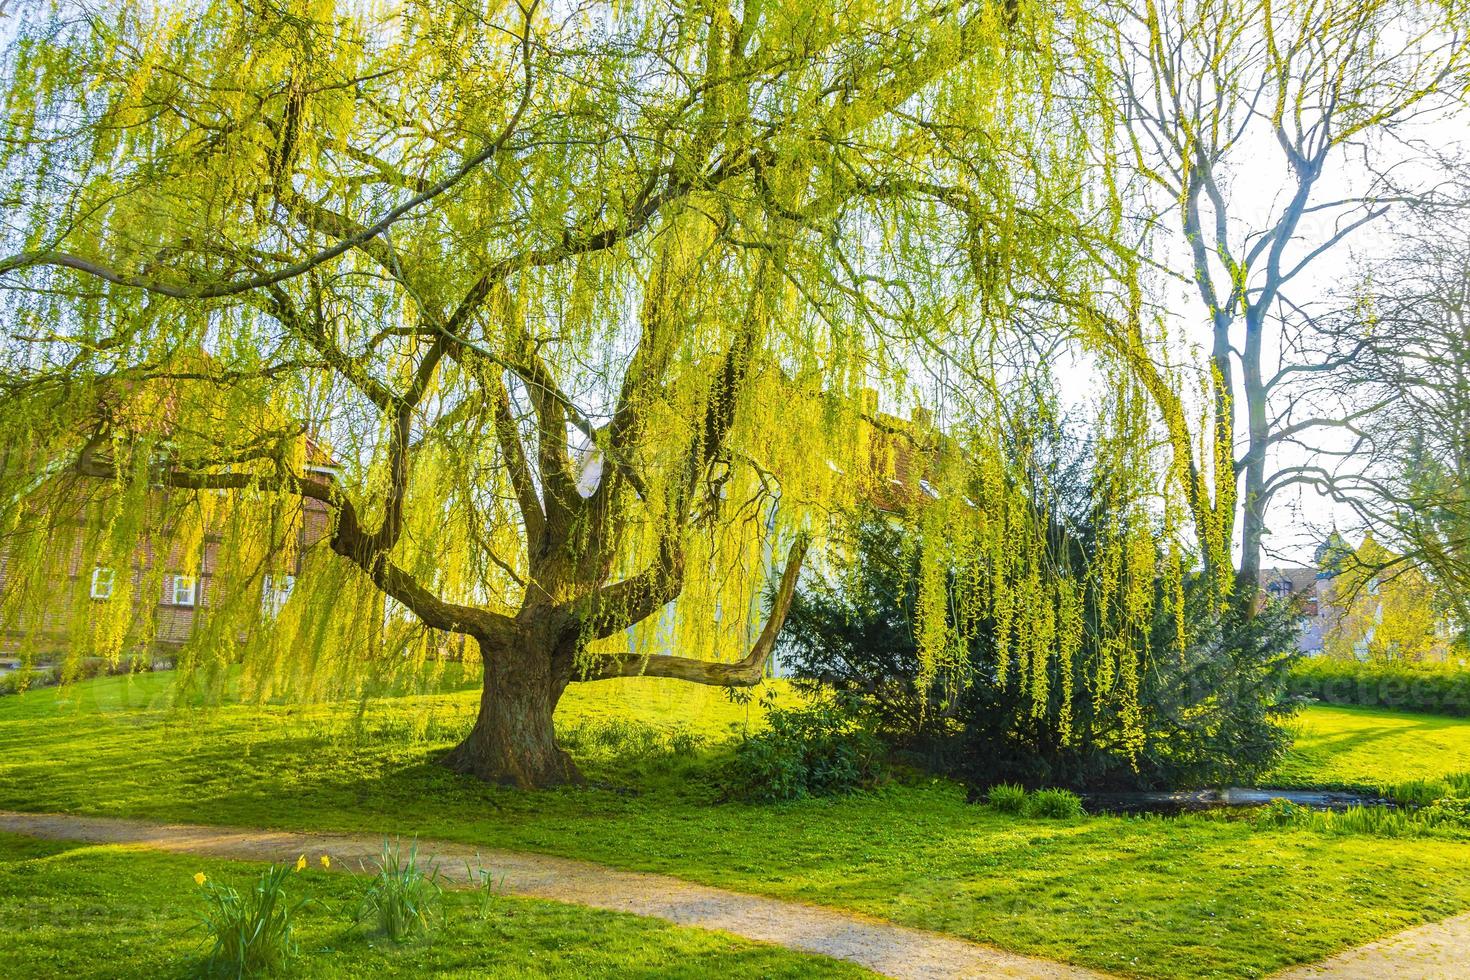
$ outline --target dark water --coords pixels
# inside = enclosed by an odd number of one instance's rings
[[[1354,806],[1394,806],[1393,801],[1376,796],[1345,792],[1233,787],[1221,790],[1082,794],[1083,803],[1089,813],[1133,814],[1179,814],[1229,808],[1248,808],[1262,806],[1274,799],[1283,799],[1296,804],[1318,810],[1344,810]]]

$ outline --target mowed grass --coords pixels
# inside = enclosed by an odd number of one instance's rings
[[[292,965],[291,977],[678,977],[700,980],[710,977],[858,978],[875,976],[857,966],[749,942],[721,933],[675,926],[656,920],[531,899],[497,898],[482,920],[477,896],[467,891],[445,891],[440,927],[427,939],[395,944],[351,922],[365,883],[348,875],[323,873],[314,866],[288,879],[287,898],[312,900],[294,919],[300,957]],[[33,839],[0,832],[0,921],[5,922],[5,940],[0,945],[0,977],[167,978],[196,975],[208,943],[199,921],[205,903],[192,877],[198,870],[243,892],[257,879],[265,865]]]
[[[1296,742],[1290,755],[1267,781],[1275,786],[1352,786],[1371,787],[1470,771],[1470,720],[1362,707],[1312,706],[1298,717]]]
[[[896,921],[1124,974],[1160,977],[1258,976],[1470,907],[1470,843],[1440,839],[1384,839],[1259,829],[1241,820],[1093,818],[1060,822],[1014,818],[965,803],[962,787],[937,779],[894,784],[877,793],[775,806],[724,801],[719,776],[723,744],[760,719],[756,710],[729,703],[716,691],[647,678],[573,688],[558,717],[594,786],[524,795],[453,776],[432,762],[469,723],[477,697],[471,690],[320,708],[233,706],[178,712],[161,708],[168,679],[157,677],[107,679],[0,700],[0,807],[283,828],[354,830],[440,838],[574,856],[749,891],[862,911]],[[618,729],[682,733],[705,740],[700,751],[660,747],[656,741],[586,738]]]

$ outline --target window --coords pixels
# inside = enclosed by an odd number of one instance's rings
[[[281,575],[275,576],[267,575],[263,577],[262,600],[262,612],[269,617],[277,616],[289,598],[294,587],[295,577],[291,575]]]
[[[105,600],[110,599],[113,590],[114,578],[114,571],[111,567],[101,566],[95,566],[92,575],[90,593],[92,599]]]
[[[172,579],[172,586],[170,592],[172,604],[179,606],[194,606],[196,599],[196,580],[194,576],[186,575],[175,575]]]

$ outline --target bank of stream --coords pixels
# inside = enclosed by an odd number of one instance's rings
[[[1082,794],[1082,802],[1089,813],[1122,815],[1139,814],[1173,815],[1223,809],[1243,809],[1262,806],[1275,799],[1282,799],[1297,805],[1318,810],[1344,810],[1357,806],[1373,806],[1394,808],[1398,805],[1388,798],[1367,794],[1339,791],[1230,787],[1231,788],[1165,792],[1099,793]]]

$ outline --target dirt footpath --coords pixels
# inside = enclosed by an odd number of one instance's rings
[[[1059,980],[1103,977],[1091,971],[972,943],[958,938],[895,925],[862,915],[698,885],[668,876],[618,870],[586,862],[537,854],[478,849],[464,844],[418,840],[420,858],[436,861],[450,882],[468,882],[467,862],[480,861],[510,893],[659,918],[681,925],[717,930],[795,950],[846,960],[891,977],[918,980],[965,977]],[[314,864],[320,854],[331,855],[333,870],[359,872],[381,853],[382,835],[266,831],[185,825],[162,825],[130,820],[0,811],[0,830],[43,838],[141,846],[164,851],[230,859],[288,862],[305,853]]]
[[[1422,925],[1342,953],[1316,964],[1295,968],[1276,975],[1276,980],[1408,980],[1442,980],[1470,977],[1470,913],[1439,922]]]

